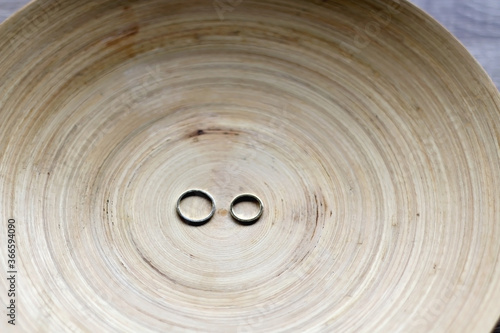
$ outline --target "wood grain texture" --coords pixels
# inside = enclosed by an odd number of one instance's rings
[[[197,0],[96,1],[47,1],[34,3],[0,28],[0,196],[0,212],[18,221],[20,287],[18,332],[489,332],[496,322],[500,305],[500,142],[500,94],[482,69],[461,45],[435,22],[409,4],[377,0],[349,1],[268,0],[239,2],[233,7],[215,10],[212,2]],[[207,189],[217,202],[217,212],[209,224],[196,228],[182,223],[174,211],[178,195],[191,188]],[[227,211],[232,198],[243,191],[258,194],[266,208],[260,221],[250,227],[234,223]],[[0,280],[0,296],[5,303],[6,280]],[[0,246],[5,249],[6,234],[2,227]],[[6,267],[5,257],[1,256],[0,267]]]
[[[500,1],[494,0],[442,0],[438,1],[426,0],[412,0],[411,2],[418,6],[434,17],[459,39],[485,69],[496,84],[497,88],[500,87]],[[29,2],[25,0],[0,0],[0,22]]]

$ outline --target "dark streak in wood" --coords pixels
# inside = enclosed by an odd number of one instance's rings
[[[239,132],[231,129],[210,128],[204,130],[203,129],[199,129],[194,132],[190,133],[187,138],[193,138],[204,135],[208,135],[219,134],[231,136],[239,136],[240,134]]]
[[[134,24],[120,31],[115,35],[109,38],[110,39],[106,41],[106,46],[110,47],[119,43],[137,34],[140,30],[138,25]]]

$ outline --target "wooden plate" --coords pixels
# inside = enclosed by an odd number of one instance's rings
[[[7,268],[8,219],[15,219],[15,297],[6,298],[10,283],[2,277],[2,304],[16,303],[16,330],[23,332],[489,332],[498,318],[500,306],[500,95],[484,71],[447,31],[415,7],[404,1],[200,0],[164,1],[36,0],[0,26],[0,110],[1,267]],[[208,191],[216,202],[216,214],[207,224],[196,228],[181,222],[174,207],[180,194],[192,188]],[[237,224],[228,213],[231,199],[242,193],[252,193],[263,199],[264,213],[254,225]],[[201,215],[209,206],[195,197],[183,207],[191,215]],[[13,328],[4,314],[1,327]],[[241,206],[244,215],[255,207]]]

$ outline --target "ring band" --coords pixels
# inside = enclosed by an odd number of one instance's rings
[[[240,223],[243,224],[247,225],[255,223],[261,216],[263,212],[263,204],[260,198],[259,198],[255,195],[247,193],[236,196],[232,201],[230,207],[230,213],[233,218]],[[239,203],[245,201],[249,201],[258,203],[259,207],[259,211],[256,216],[246,219],[237,216],[235,212],[234,211],[234,206]]]
[[[215,200],[210,194],[202,190],[196,189],[192,189],[194,190],[189,190],[183,193],[179,198],[176,206],[177,214],[188,224],[198,226],[202,225],[209,221],[213,216],[216,210]],[[192,196],[197,196],[202,197],[208,199],[211,203],[211,207],[212,205],[211,211],[208,216],[201,219],[192,219],[184,215],[181,210],[180,205],[182,200],[186,198]]]

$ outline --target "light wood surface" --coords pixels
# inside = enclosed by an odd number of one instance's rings
[[[460,40],[485,69],[498,87],[500,87],[500,1],[496,0],[414,0],[410,1],[431,15],[442,24]],[[27,0],[0,0],[0,22],[9,16],[28,2]]]
[[[72,0],[65,2],[51,0],[35,3],[0,28],[0,139],[1,217],[17,220],[20,321],[14,329],[2,319],[0,329],[21,332],[488,332],[495,326],[500,306],[500,142],[500,94],[481,67],[447,31],[407,2],[369,1],[237,1],[230,8],[199,0],[121,2]],[[212,220],[199,228],[180,221],[174,208],[179,195],[192,187],[209,191],[218,207]],[[260,220],[250,227],[237,224],[227,212],[232,197],[245,192],[257,194],[266,207]],[[193,217],[208,207],[190,203],[184,207]],[[6,305],[7,281],[1,278],[0,298]],[[6,248],[6,228],[1,229],[0,247]],[[6,256],[1,256],[0,267],[7,267]]]

